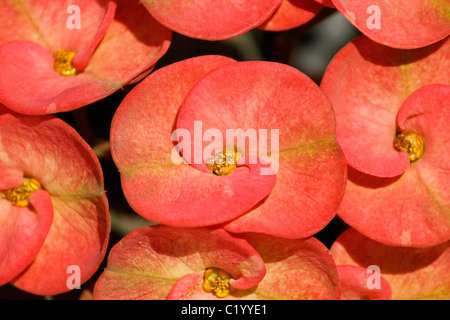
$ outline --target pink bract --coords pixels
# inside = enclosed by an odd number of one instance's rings
[[[450,33],[450,5],[448,1],[434,1],[412,0],[402,1],[380,0],[332,0],[335,7],[357,28],[364,34],[371,39],[383,45],[395,48],[404,49],[410,49],[424,47],[446,38]],[[376,25],[377,21],[373,19],[379,20],[379,26]]]
[[[136,212],[151,221],[173,226],[190,227],[224,224],[225,229],[232,232],[258,232],[289,238],[308,237],[322,229],[335,215],[345,187],[346,175],[345,159],[334,137],[334,114],[329,102],[317,86],[298,70],[282,64],[267,62],[239,62],[220,56],[202,56],[179,62],[156,71],[134,88],[118,108],[111,127],[112,156],[121,173],[122,186],[128,201]],[[180,133],[187,133],[195,139],[198,122],[202,125],[200,141],[210,129],[218,130],[224,140],[218,144],[219,149],[225,145],[226,129],[244,131],[255,129],[261,142],[267,137],[267,152],[272,148],[272,130],[279,130],[279,150],[273,149],[273,158],[267,159],[257,145],[247,146],[238,162],[238,168],[231,174],[222,177],[210,173],[202,156],[211,143],[204,141],[194,142],[180,150],[174,147]],[[267,134],[263,136],[258,129],[265,129]],[[199,163],[195,161],[196,153],[200,155]]]
[[[374,282],[371,277],[374,277],[374,273],[369,269],[351,265],[337,265],[337,269],[341,288],[341,300],[390,300],[392,292],[389,283],[380,274],[379,284],[375,283]]]
[[[167,0],[144,0],[143,3],[155,19],[165,26],[176,32],[189,37],[210,40],[223,40],[237,36],[259,26],[271,16],[280,5],[283,0],[268,0],[264,1],[256,0],[248,0],[244,1],[238,0],[218,1],[212,2],[208,0],[193,0],[189,1],[177,0],[165,1]]]
[[[94,287],[94,299],[167,299],[171,300],[258,299],[338,299],[340,293],[335,265],[325,246],[314,238],[302,240],[287,240],[274,238],[267,236],[248,236],[248,240],[231,235],[222,229],[210,228],[175,228],[161,225],[134,230],[113,247],[109,256],[107,266]],[[220,299],[202,288],[205,269],[210,267],[221,268],[232,276],[231,285],[235,290],[228,296]]]
[[[0,192],[21,186],[25,176],[37,179],[44,188],[31,194],[29,206],[19,208],[6,198],[0,197],[0,265],[2,269],[0,276],[0,285],[9,282],[18,288],[31,293],[41,295],[52,295],[69,291],[67,284],[69,266],[76,265],[81,269],[80,279],[83,283],[94,274],[104,257],[108,242],[110,226],[108,204],[103,185],[103,174],[99,163],[91,148],[87,145],[74,129],[59,119],[51,116],[34,117],[12,113],[0,106]]]
[[[324,6],[330,7],[331,8],[335,8],[334,4],[333,4],[332,0],[313,0],[316,2],[323,5]]]
[[[278,8],[273,15],[257,28],[268,31],[284,31],[300,26],[313,19],[322,9],[324,7],[312,0],[283,0]]]
[[[370,238],[389,245],[421,247],[437,245],[450,239],[450,217],[448,209],[450,204],[450,164],[446,156],[450,148],[448,141],[449,129],[445,119],[449,118],[449,89],[450,47],[447,39],[425,48],[410,50],[401,50],[389,48],[376,43],[361,35],[347,45],[333,58],[324,76],[321,87],[332,102],[336,115],[336,137],[343,150],[349,166],[349,178],[345,195],[338,214],[345,222]],[[394,148],[395,134],[405,129],[412,130],[424,138],[424,157],[411,163],[407,153]]]
[[[340,235],[331,247],[330,251],[339,270],[341,265],[350,266],[366,269],[370,266],[378,266],[381,276],[388,282],[392,293],[392,299],[396,300],[415,299],[441,299],[448,300],[450,296],[450,271],[448,267],[450,263],[450,241],[437,246],[425,248],[408,248],[383,245],[364,236],[351,227]]]
[[[157,23],[137,1],[111,0],[46,1],[30,0],[11,1],[1,0],[0,17],[9,24],[3,28],[0,38],[0,102],[12,110],[25,114],[39,115],[73,110],[104,98],[153,68],[158,59],[167,51],[171,37],[171,31]],[[59,50],[72,50],[77,53],[71,62],[78,72],[75,76],[62,76],[55,71],[53,53]],[[74,5],[79,7],[81,25],[79,29],[67,26],[71,17],[69,7]]]

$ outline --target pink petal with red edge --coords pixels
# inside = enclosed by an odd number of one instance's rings
[[[331,8],[335,8],[334,4],[333,4],[332,0],[313,0],[316,2],[323,5]]]
[[[52,224],[53,214],[53,209],[50,196],[45,190],[40,190],[33,193],[30,198],[30,205],[26,207],[18,207],[11,204],[8,200],[0,198],[0,236],[0,266],[2,271],[0,275],[0,285],[3,285],[10,281],[28,266],[36,258]]]
[[[263,259],[267,269],[267,273],[263,280],[259,283],[255,290],[249,290],[244,293],[240,293],[241,297],[246,299],[305,300],[317,300],[340,299],[340,288],[336,266],[327,248],[318,240],[314,238],[302,239],[294,240],[277,238],[265,235],[249,234],[243,236],[253,246]]]
[[[75,76],[65,77],[58,74],[54,69],[54,63],[53,52],[60,49],[74,49],[68,44],[62,44],[56,37],[61,33],[63,38],[77,39],[64,34],[68,29],[65,24],[61,27],[64,31],[55,32],[53,24],[52,34],[56,35],[51,39],[52,45],[20,40],[8,42],[0,46],[0,72],[5,76],[0,79],[0,101],[13,110],[24,114],[39,115],[73,110],[99,100],[111,94],[144,72],[148,72],[156,62],[167,50],[170,42],[171,32],[154,21],[143,6],[133,5],[126,5],[120,0],[115,19],[109,25],[116,2],[111,2],[105,20],[105,11],[103,7],[102,15],[97,17],[103,24],[94,26],[87,25],[79,30],[75,29],[69,31],[84,32],[82,36],[86,39],[92,36],[91,41],[80,48],[79,57],[75,56],[73,63],[87,69]],[[42,20],[44,30],[47,22],[44,11]],[[94,48],[99,39],[103,38],[98,47]],[[85,24],[89,23],[90,19],[83,19]],[[92,49],[96,49],[91,58]],[[85,42],[76,42],[80,45]]]
[[[379,283],[372,283],[376,281],[370,277],[378,277],[378,275],[375,275],[371,269],[368,269],[357,266],[347,265],[338,265],[337,269],[339,277],[341,289],[341,300],[391,300],[392,292],[389,284],[383,276],[379,276]]]
[[[178,154],[174,153],[175,148],[171,138],[179,107],[191,87],[207,72],[221,65],[228,64],[235,61],[229,58],[218,56],[203,56],[179,62],[154,72],[131,91],[123,101],[114,117],[111,130],[112,155],[120,171],[123,189],[129,203],[138,213],[151,221],[177,226],[201,226],[217,224],[233,219],[250,209],[273,189],[276,179],[274,175],[261,175],[259,170],[268,166],[261,163],[249,168],[239,168],[231,175],[219,177],[207,172],[199,171],[184,163],[176,164],[172,158],[181,160]],[[266,181],[262,189],[257,181]],[[255,181],[251,186],[247,185],[246,181]]]
[[[350,22],[364,34],[373,40],[379,43],[390,47],[404,49],[421,48],[442,40],[450,34],[450,20],[449,15],[450,5],[448,1],[422,0],[395,1],[383,0],[332,0],[335,6]]]
[[[382,277],[389,283],[392,291],[392,299],[396,300],[413,299],[449,299],[450,295],[450,272],[448,267],[450,263],[450,241],[437,246],[425,248],[408,248],[383,245],[368,238],[359,233],[354,229],[350,228],[340,235],[331,248],[330,251],[337,265],[351,265],[366,268],[372,265],[378,266]]]
[[[267,153],[256,144],[247,143],[246,147],[236,147],[244,153],[262,158],[271,154],[271,165],[277,177],[277,183],[268,197],[243,216],[224,226],[231,232],[260,232],[290,238],[297,238],[310,236],[325,226],[335,215],[345,189],[346,171],[345,159],[334,137],[334,114],[329,101],[313,81],[294,68],[278,63],[253,61],[229,64],[216,69],[204,76],[189,92],[180,109],[177,121],[177,129],[188,129],[192,138],[196,131],[196,124],[201,121],[203,133],[210,129],[219,130],[226,145],[231,143],[226,143],[227,130],[243,130],[240,132],[255,132],[258,143],[267,141]],[[192,143],[191,154],[203,154],[208,145]],[[244,185],[254,190],[261,186],[265,176],[261,176],[261,180],[247,181]],[[201,171],[208,172],[204,158],[200,164],[190,164]],[[270,139],[274,130],[279,130],[279,139]],[[224,177],[216,177],[218,181],[238,173],[237,169],[232,175]],[[253,194],[246,192],[242,197],[247,198]]]
[[[248,0],[244,1],[238,0],[216,1],[212,4],[210,0],[180,1],[152,0],[144,0],[143,3],[149,11],[159,22],[172,30],[189,37],[210,40],[221,40],[231,38],[244,33],[260,25],[271,16],[280,5],[282,0],[267,0],[262,2],[258,0]]]
[[[98,267],[104,256],[109,237],[110,224],[107,199],[103,187],[103,176],[99,162],[92,150],[74,129],[59,119],[51,116],[33,117],[3,112],[0,116],[0,159],[6,158],[18,168],[22,169],[23,175],[34,178],[39,181],[43,189],[50,194],[53,208],[53,223],[35,259],[25,270],[12,281],[13,285],[25,291],[40,295],[51,295],[69,291],[66,281],[68,277],[67,268],[71,265],[78,265],[81,270],[81,281],[84,282],[91,277]],[[53,270],[43,278],[42,270]]]
[[[256,286],[265,275],[265,265],[255,250],[245,240],[237,238],[229,234],[222,229],[204,228],[176,228],[159,225],[160,226],[147,227],[134,230],[113,247],[109,254],[107,267],[97,282],[94,289],[94,299],[178,299],[193,291],[206,298],[202,288],[202,272],[209,267],[215,267],[225,270],[233,277],[232,286],[244,290]],[[208,299],[217,299],[213,294],[209,294]],[[191,294],[191,298],[195,300],[195,294]]]
[[[283,0],[281,4],[272,16],[257,28],[268,31],[283,31],[295,28],[306,23],[316,16],[317,14],[324,7],[311,0]]]
[[[367,174],[382,177],[394,177],[403,173],[409,166],[409,160],[405,153],[396,151],[393,146],[393,142],[396,132],[396,119],[398,111],[403,103],[410,94],[422,86],[431,83],[449,83],[450,77],[447,71],[450,67],[450,47],[447,39],[426,48],[406,51],[389,48],[376,43],[361,35],[347,45],[336,55],[328,66],[321,84],[322,89],[331,101],[336,114],[336,138],[343,150],[349,165],[357,170]]]

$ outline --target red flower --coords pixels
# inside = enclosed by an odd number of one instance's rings
[[[107,267],[96,283],[94,290],[94,299],[149,299],[156,300],[167,299],[171,300],[230,299],[339,299],[339,289],[335,265],[325,246],[315,239],[289,240],[255,235],[239,238],[221,229],[207,228],[174,228],[161,225],[141,228],[133,231],[113,247],[108,258]]]
[[[203,0],[179,1],[153,0],[144,0],[143,3],[156,20],[172,30],[189,37],[210,40],[221,40],[231,38],[242,34],[250,30],[258,27],[265,30],[280,31],[296,27],[310,20],[321,10],[322,6],[312,0],[267,0],[263,1],[253,0],[240,1],[234,0],[212,2]]]
[[[154,72],[131,91],[118,108],[111,127],[111,147],[114,160],[121,173],[122,186],[128,201],[136,212],[151,221],[178,227],[194,227],[223,224],[225,229],[232,232],[258,232],[289,238],[308,237],[325,227],[335,215],[345,189],[346,169],[344,157],[334,138],[334,113],[326,97],[312,81],[296,69],[282,64],[267,62],[238,62],[222,56],[203,56],[179,62]],[[227,159],[223,167],[217,164],[217,159],[226,147],[231,163]],[[210,161],[216,162],[212,167]]]
[[[25,291],[40,295],[52,295],[68,291],[68,267],[74,265],[80,268],[80,282],[84,282],[91,277],[104,257],[108,242],[110,225],[107,199],[103,187],[103,177],[100,165],[92,150],[71,127],[59,119],[51,116],[33,117],[7,112],[5,108],[0,107],[0,256],[0,286],[8,282]]]
[[[446,119],[450,118],[449,91],[450,46],[447,39],[426,48],[411,50],[396,50],[373,42],[364,36],[360,36],[345,47],[336,55],[326,71],[321,87],[330,99],[336,113],[336,137],[345,154],[350,169],[346,192],[338,214],[345,222],[369,238],[390,245],[422,247],[435,245],[450,240],[450,173],[450,162],[446,156],[450,151],[448,138],[450,134]]]
[[[395,48],[406,49],[410,49],[424,47],[439,41],[450,35],[449,5],[447,1],[426,1],[420,0],[398,1],[372,0],[332,0],[334,5],[352,24],[373,41]]]
[[[381,294],[381,299],[388,299],[391,291],[393,300],[418,299],[450,299],[450,271],[448,267],[450,263],[450,241],[437,246],[425,248],[408,248],[383,245],[368,238],[359,233],[354,229],[350,228],[340,235],[332,246],[330,251],[338,268],[339,276],[343,274],[341,267],[350,270],[363,270],[370,276],[367,270],[378,268],[380,279],[376,280],[376,275],[371,273],[373,278],[360,282],[359,286],[354,286],[352,290],[347,290],[351,284],[355,284],[357,272],[353,272],[353,278],[348,270],[348,275],[340,279],[343,288],[342,294],[348,297],[353,290],[353,297],[363,291],[368,298]]]
[[[40,115],[76,109],[104,98],[144,73],[152,69],[157,60],[167,51],[170,42],[171,32],[155,21],[141,5],[134,1],[115,0],[41,1],[23,0],[17,1],[1,0],[0,5],[0,15],[4,24],[0,41],[0,102],[14,111],[26,114]],[[79,14],[79,26],[74,23],[77,17],[68,14],[70,7],[77,8],[72,15]]]

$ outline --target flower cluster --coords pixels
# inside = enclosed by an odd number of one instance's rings
[[[410,1],[408,15],[398,15],[399,8],[385,1],[325,0],[206,1],[126,0],[0,0],[1,33],[0,38],[0,277],[0,286],[9,284],[27,293],[49,296],[68,292],[91,281],[91,299],[213,300],[230,299],[324,300],[397,299],[450,299],[450,160],[450,130],[447,122],[450,117],[450,56],[448,6],[443,2]],[[275,33],[296,28],[315,18],[322,9],[343,14],[362,34],[345,45],[328,64],[320,85],[289,63],[258,60],[241,61],[215,52],[164,63],[174,32],[190,38],[219,42],[248,32]],[[117,196],[105,181],[100,152],[64,117],[118,92],[124,94],[108,126],[110,161],[119,172],[121,191],[134,216],[147,223],[122,234],[117,243],[110,243],[113,221],[109,203]],[[328,245],[320,237],[335,220],[344,226]]]

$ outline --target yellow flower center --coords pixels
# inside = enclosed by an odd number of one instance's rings
[[[5,190],[1,192],[2,198],[8,200],[14,205],[20,207],[24,207],[28,206],[30,197],[32,193],[38,190],[41,190],[42,188],[41,184],[36,179],[28,177],[24,177],[24,181],[22,185],[18,187],[11,189]]]
[[[405,130],[396,135],[394,142],[394,148],[399,151],[404,151],[408,153],[410,162],[416,161],[422,158],[424,153],[424,139],[421,135],[410,130]]]
[[[230,284],[231,275],[225,271],[221,269],[217,268],[207,268],[204,275],[203,288],[206,292],[215,294],[217,297],[222,298],[227,297],[233,289]]]
[[[53,54],[55,61],[54,66],[54,70],[59,74],[63,76],[74,76],[78,73],[75,67],[73,67],[71,62],[76,53],[75,51],[67,50],[59,50],[53,53]]]
[[[223,176],[231,174],[237,167],[237,162],[241,155],[235,147],[224,147],[222,152],[217,153],[214,157],[212,157],[208,160],[206,164],[211,173],[215,174],[219,176]]]

